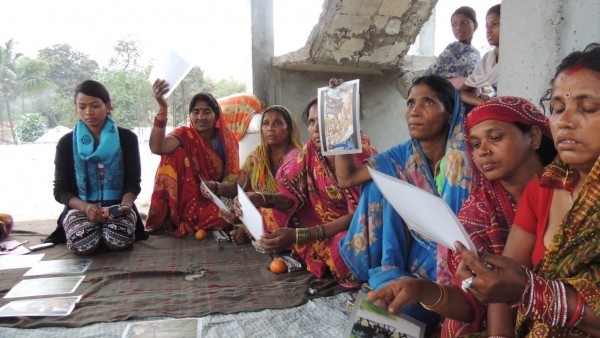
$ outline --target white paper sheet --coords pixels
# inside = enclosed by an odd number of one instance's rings
[[[148,79],[150,83],[154,83],[156,79],[166,80],[169,85],[169,91],[165,95],[165,99],[173,92],[178,85],[193,67],[193,65],[184,59],[182,56],[172,49],[167,49],[160,58],[156,59]]]
[[[243,215],[240,218],[255,239],[258,240],[262,237],[264,233],[263,228],[263,219],[261,214],[253,204],[239,185],[237,185],[238,193],[238,200],[240,203]]]
[[[0,270],[9,269],[26,268],[30,268],[35,265],[43,258],[44,254],[37,254],[33,255],[10,255],[0,256]]]
[[[18,317],[27,316],[31,317],[36,316],[68,316],[83,296],[79,296],[59,297],[31,299],[25,300],[13,301],[0,308],[0,317]]]
[[[222,210],[230,213],[231,211],[218,196],[213,193],[206,185],[201,179],[201,189],[204,189],[211,196],[211,200]]]
[[[55,277],[31,279],[26,279],[21,281],[12,288],[3,298],[15,298],[22,297],[41,296],[59,294],[73,293],[84,279],[85,275],[81,276],[73,276]]]
[[[474,253],[478,253],[469,236],[455,215],[443,199],[428,192],[395,178],[368,167],[370,175],[384,196],[390,203],[406,223],[409,228],[415,231],[449,249],[455,250],[454,242],[459,241]]]

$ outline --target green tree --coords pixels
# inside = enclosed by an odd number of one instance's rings
[[[22,120],[17,127],[17,132],[21,140],[27,142],[32,142],[42,136],[46,130],[46,126],[43,120],[43,117],[39,114],[25,114]]]
[[[88,79],[93,79],[97,76],[99,69],[98,63],[88,57],[88,55],[72,50],[71,46],[67,44],[58,44],[51,47],[45,48],[39,51],[38,58],[46,62],[49,66],[47,74],[48,79],[54,83],[57,87],[56,95],[51,95],[45,102],[50,104],[44,107],[43,114],[47,116],[50,121],[55,120],[60,123],[64,123],[71,120],[73,116],[73,92],[77,84]]]
[[[17,69],[17,92],[21,99],[21,114],[25,114],[25,100],[26,96],[40,91],[50,87],[52,83],[47,79],[46,74],[49,68],[48,64],[45,62],[40,60],[27,58],[22,58],[18,64]],[[55,127],[57,123],[49,123],[49,127]]]
[[[18,144],[17,136],[15,131],[10,102],[12,97],[15,95],[17,84],[17,61],[23,55],[20,53],[14,53],[14,43],[12,39],[10,39],[2,46],[0,46],[0,90],[6,111],[8,120],[12,135],[13,140],[15,144]],[[0,115],[0,127],[2,130],[2,137],[3,135],[3,122]]]
[[[133,40],[119,40],[114,48],[113,48],[117,54],[116,57],[111,59],[110,62],[111,68],[115,68],[120,70],[125,71],[138,68],[138,62],[141,55],[141,52],[137,41]]]
[[[150,124],[149,113],[149,108],[153,103],[151,87],[148,81],[148,77],[149,69],[140,69],[138,63],[141,52],[136,41],[119,40],[114,48],[116,55],[111,59],[109,68],[103,70],[100,76],[101,82],[106,86],[110,93],[112,102],[115,108],[113,112],[115,118],[120,126],[130,128],[138,126],[146,126]]]

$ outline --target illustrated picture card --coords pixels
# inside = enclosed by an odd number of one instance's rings
[[[362,147],[360,135],[360,110],[359,79],[351,81],[344,82],[335,88],[325,87],[318,89],[318,110],[319,128],[322,152],[326,156],[330,155],[358,153],[362,152]]]
[[[201,323],[198,319],[171,319],[167,320],[148,321],[129,323],[126,327],[121,338],[142,337],[180,338],[197,337],[201,336],[202,327]]]
[[[13,301],[0,308],[0,317],[40,316],[65,316],[69,315],[80,300],[82,296],[70,296],[66,297],[59,297],[47,298],[33,299]]]
[[[92,259],[83,258],[79,259],[69,259],[57,260],[41,261],[34,266],[23,275],[25,276],[51,275],[56,274],[81,274],[85,272],[92,263],[93,261]]]
[[[193,64],[187,61],[186,59],[173,49],[166,49],[162,55],[159,55],[159,58],[154,60],[154,64],[149,76],[148,81],[152,84],[158,79],[166,80],[169,85],[169,90],[165,95],[165,99],[172,93],[183,79],[189,72],[193,68]]]
[[[24,297],[43,296],[61,294],[73,293],[86,276],[64,276],[62,277],[54,277],[30,279],[26,279],[21,281],[12,288],[3,298],[15,298]]]
[[[443,199],[433,194],[398,179],[398,178],[387,175],[368,167],[369,173],[381,192],[402,218],[410,229],[417,232],[422,235],[448,249],[455,250],[454,242],[459,241],[472,252],[476,254],[478,253],[468,234],[454,213]]]
[[[37,254],[33,255],[8,255],[0,256],[0,270],[10,269],[25,268],[30,268],[37,264],[42,258],[45,254]]]
[[[423,338],[425,331],[425,324],[405,314],[394,314],[365,300],[367,294],[362,291],[359,291],[344,334],[345,337],[382,337],[405,338]]]

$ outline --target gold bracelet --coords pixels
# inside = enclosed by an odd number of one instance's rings
[[[296,239],[296,244],[300,246],[303,246],[306,245],[309,241],[310,232],[309,234],[309,228],[297,228],[296,231],[297,236]]]
[[[321,226],[320,224],[321,234],[322,232],[321,240],[323,240],[327,238],[326,235],[326,231],[325,226],[323,223]]]
[[[447,290],[444,286],[438,283],[436,283],[440,291],[440,295],[438,299],[434,304],[430,305],[423,304],[422,301],[420,304],[426,309],[430,311],[437,312],[443,309],[447,306],[448,301],[448,297]]]

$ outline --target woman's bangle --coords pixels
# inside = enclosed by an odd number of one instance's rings
[[[121,203],[120,206],[126,206],[130,208],[132,208],[132,204],[130,203]]]
[[[257,194],[259,194],[262,198],[264,208],[265,206],[266,208],[266,200],[264,194],[260,192],[257,192]]]
[[[440,291],[440,295],[438,299],[434,304],[430,305],[426,305],[421,302],[420,304],[426,309],[430,311],[437,312],[443,309],[447,306],[448,300],[448,296],[446,288],[442,285],[438,283],[436,283]]]
[[[309,233],[309,228],[296,228],[296,245],[301,246],[302,246],[306,245],[309,241],[310,231]]]
[[[569,321],[567,322],[566,327],[575,327],[582,319],[584,314],[585,306],[585,300],[582,295],[578,291],[577,296],[578,296],[576,308],[571,317]]]
[[[153,125],[158,128],[166,128],[167,124],[167,120],[161,120],[156,117],[155,117]]]

